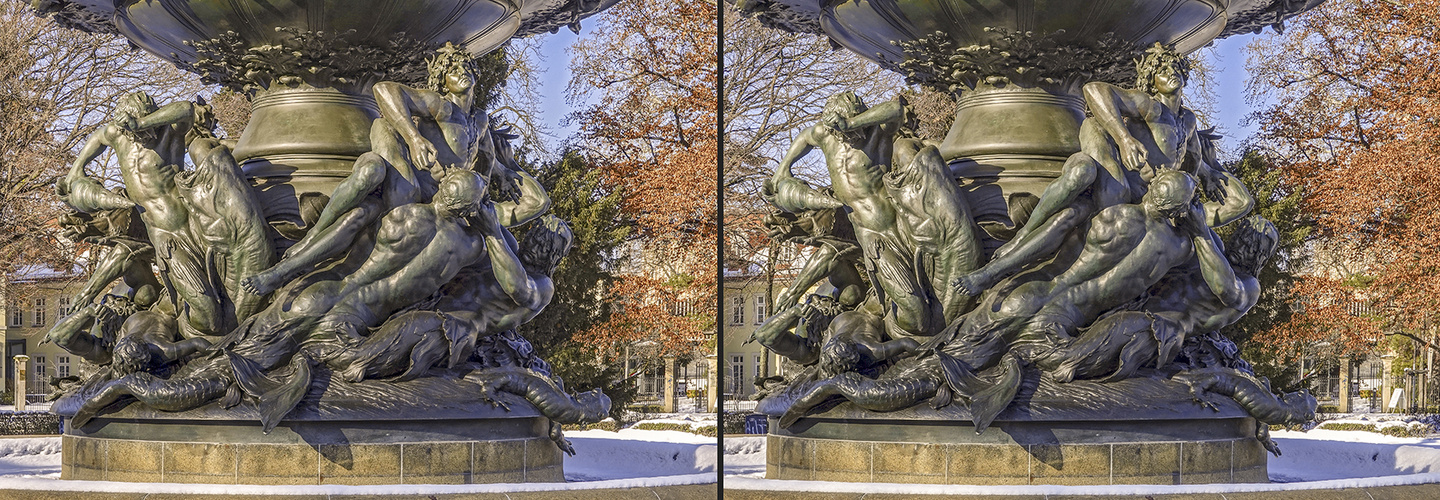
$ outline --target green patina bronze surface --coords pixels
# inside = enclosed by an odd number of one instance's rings
[[[550,196],[514,159],[508,129],[490,119],[486,107],[505,70],[502,54],[488,54],[510,38],[570,25],[613,4],[614,0],[453,0],[445,10],[431,2],[228,2],[35,0],[31,7],[72,28],[122,34],[139,46],[252,98],[252,119],[238,139],[216,139],[214,117],[205,101],[157,103],[142,92],[122,98],[108,124],[96,131],[56,189],[75,211],[62,221],[70,235],[104,245],[99,267],[76,300],[76,312],[58,322],[47,337],[67,351],[102,366],[93,376],[64,382],[54,409],[68,420],[67,448],[100,447],[105,454],[66,453],[66,477],[126,481],[165,480],[166,472],[204,476],[162,466],[129,469],[106,466],[140,461],[127,448],[159,449],[157,464],[216,445],[268,442],[258,436],[299,436],[308,450],[347,447],[340,455],[399,457],[407,418],[491,419],[491,434],[440,440],[474,448],[484,440],[528,443],[536,449],[487,458],[486,469],[456,470],[445,482],[563,481],[558,452],[573,453],[559,425],[603,420],[611,403],[600,390],[572,395],[516,329],[548,305],[555,291],[550,276],[571,247],[573,235],[565,222],[549,214]],[[401,482],[385,466],[360,474],[340,459],[341,471],[303,470],[301,456],[282,481]],[[108,191],[85,167],[107,149],[117,152],[123,183]],[[352,450],[343,433],[374,426],[382,440]],[[195,435],[191,428],[208,424],[227,426],[228,437]],[[230,457],[231,471],[268,453],[253,450]],[[345,430],[317,431],[315,420],[351,421]],[[118,434],[148,424],[145,441]],[[516,241],[510,228],[531,224],[524,241]],[[506,421],[539,423],[534,433]],[[214,482],[267,482],[228,476]]]
[[[1038,475],[1034,468],[997,473],[997,481],[1106,483],[1110,481],[1181,482],[1183,459],[1155,475],[1112,470],[1108,447],[1104,457],[1081,448],[1094,436],[1135,446],[1204,445],[1210,437],[1120,436],[1187,419],[1198,428],[1249,416],[1243,428],[1226,437],[1250,449],[1279,452],[1267,434],[1269,424],[1299,425],[1313,420],[1316,402],[1307,392],[1275,394],[1217,331],[1241,318],[1259,299],[1257,275],[1274,251],[1278,234],[1267,220],[1249,214],[1255,202],[1244,185],[1216,161],[1213,140],[1183,100],[1190,67],[1183,54],[1219,37],[1277,23],[1320,2],[1242,1],[1223,6],[1204,1],[1028,2],[755,0],[734,2],[739,9],[778,29],[818,34],[903,74],[912,82],[958,95],[955,121],[943,141],[922,140],[907,132],[908,112],[902,99],[868,108],[848,91],[831,98],[817,124],[801,132],[763,192],[777,212],[766,219],[773,236],[818,248],[792,288],[781,291],[777,314],[756,330],[755,339],[793,363],[784,376],[763,378],[759,411],[773,417],[771,445],[809,447],[811,453],[783,459],[784,449],[772,453],[770,477],[868,482],[899,473],[920,482],[973,482],[977,476],[912,467],[881,471],[877,466],[921,451],[879,451],[884,442],[953,443],[946,431],[988,436],[995,427],[1024,446],[1075,446],[1073,460],[1107,465],[1088,469],[1082,464]],[[1264,481],[1264,457],[1199,467],[1184,482]],[[815,148],[825,155],[830,184],[814,187],[792,175],[791,164]],[[1049,451],[1023,448],[998,462],[1021,457],[1031,466]],[[1086,423],[1106,422],[1067,439],[1056,434]],[[1213,227],[1238,225],[1222,243]],[[837,466],[847,460],[869,468]]]

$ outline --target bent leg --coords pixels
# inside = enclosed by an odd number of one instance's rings
[[[372,152],[361,155],[356,161],[351,175],[346,178],[336,187],[322,213],[303,238],[286,252],[287,258],[296,253],[300,253],[308,249],[324,230],[330,227],[340,218],[359,206],[365,198],[385,181],[387,166],[384,159]]]
[[[1055,214],[1034,232],[1024,237],[1011,241],[1017,244],[1007,253],[1002,256],[997,253],[997,257],[979,269],[957,280],[953,285],[958,289],[970,295],[978,295],[1005,277],[1030,265],[1052,256],[1058,251],[1072,230],[1091,216],[1091,211],[1081,203],[1075,203]]]
[[[1014,239],[995,252],[997,257],[1010,253],[1031,233],[1037,230],[1059,211],[1073,204],[1080,194],[1095,183],[1100,165],[1087,154],[1082,152],[1071,155],[1062,168],[1061,175],[1045,189],[1025,225],[1018,230]]]
[[[306,248],[283,259],[272,267],[255,275],[241,280],[242,287],[256,295],[266,295],[283,286],[295,277],[308,271],[319,264],[354,246],[357,240],[380,215],[379,201],[367,199],[354,209],[348,212],[334,224],[320,231],[307,234],[307,239],[314,237]]]

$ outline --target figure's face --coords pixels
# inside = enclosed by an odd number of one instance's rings
[[[454,94],[462,94],[470,91],[474,85],[474,78],[466,71],[458,67],[447,72],[444,82],[445,87],[448,92]]]
[[[1152,76],[1153,84],[1157,92],[1164,94],[1172,94],[1180,90],[1185,84],[1184,79],[1174,65],[1167,64],[1158,69]]]

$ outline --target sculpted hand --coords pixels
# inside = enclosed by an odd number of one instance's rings
[[[1148,164],[1148,158],[1146,149],[1142,143],[1132,137],[1125,136],[1121,138],[1119,145],[1120,153],[1122,160],[1127,168],[1137,171]]]
[[[1209,229],[1207,221],[1207,216],[1203,204],[1197,196],[1191,203],[1187,212],[1182,220],[1178,221],[1180,226],[1187,229],[1197,236],[1206,236]]]
[[[419,140],[411,144],[411,159],[414,163],[415,167],[434,171],[432,168],[436,161],[437,152],[433,144],[424,138],[420,138]]]
[[[841,131],[845,131],[849,130],[850,126],[848,119],[842,116],[835,115],[825,118],[822,123],[829,127]]]
[[[494,210],[493,203],[488,199],[479,203],[475,213],[474,219],[478,228],[485,234],[493,236],[500,234],[500,225]]]
[[[522,179],[517,173],[510,169],[501,167],[495,170],[499,181],[498,185],[499,191],[499,199],[503,201],[519,202],[522,195],[521,193]]]

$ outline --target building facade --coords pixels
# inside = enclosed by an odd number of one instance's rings
[[[755,380],[782,374],[781,358],[770,352],[757,342],[745,343],[759,327],[775,313],[772,309],[773,297],[791,283],[793,275],[786,273],[777,273],[772,280],[767,274],[737,274],[726,277],[724,295],[725,308],[723,316],[724,342],[723,356],[724,380],[723,384],[724,398],[728,402],[738,402],[735,406],[748,406],[743,402],[751,400],[757,390]]]
[[[95,367],[49,342],[44,342],[46,335],[55,323],[73,310],[72,298],[85,285],[81,273],[61,273],[46,269],[38,271],[22,272],[0,292],[4,320],[0,327],[0,336],[4,342],[4,362],[3,385],[5,393],[15,394],[14,384],[16,375],[15,356],[24,354],[30,357],[27,368],[26,392],[32,402],[52,391],[50,379],[90,373]]]

